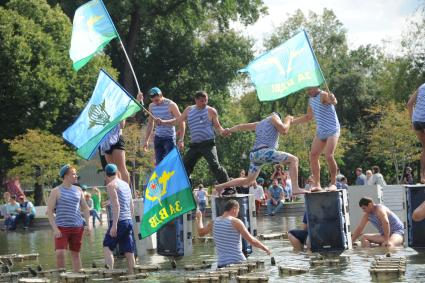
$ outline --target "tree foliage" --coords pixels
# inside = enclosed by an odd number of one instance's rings
[[[380,158],[390,165],[394,167],[395,176],[388,176],[390,180],[394,180],[399,184],[403,177],[404,170],[407,165],[420,158],[421,149],[411,127],[410,120],[407,110],[404,105],[397,104],[392,101],[384,105],[372,107],[370,110],[371,115],[375,115],[380,118],[373,126],[369,132],[369,137],[371,142],[368,148],[369,154],[375,158]]]
[[[19,177],[23,186],[33,186],[36,182],[43,185],[50,186],[59,179],[59,169],[65,164],[74,164],[77,159],[75,153],[66,146],[61,138],[57,136],[44,131],[36,130],[29,130],[24,134],[17,136],[12,140],[2,140],[9,146],[9,150],[13,153],[13,161],[14,167],[9,171],[9,175]]]
[[[57,134],[62,132],[77,116],[91,95],[100,67],[106,68],[111,74],[116,76],[117,72],[112,69],[110,60],[105,56],[99,56],[86,68],[78,73],[74,72],[68,54],[71,31],[71,24],[69,20],[59,7],[52,8],[43,0],[12,0],[4,7],[0,7],[0,63],[2,67],[0,71],[0,119],[2,123],[0,130],[0,137],[10,139],[22,134],[28,129],[41,129]],[[0,142],[1,171],[11,167],[10,153],[4,144]]]

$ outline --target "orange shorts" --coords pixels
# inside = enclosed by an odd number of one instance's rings
[[[69,250],[77,252],[79,252],[81,248],[83,232],[84,232],[84,227],[58,227],[58,228],[61,232],[62,236],[57,238],[55,238],[55,250],[68,249],[68,245],[69,246]]]

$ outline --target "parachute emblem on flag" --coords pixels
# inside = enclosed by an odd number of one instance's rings
[[[151,177],[148,185],[147,186],[145,195],[147,199],[153,202],[157,200],[161,207],[162,206],[161,199],[167,192],[167,183],[174,174],[176,172],[172,171],[167,173],[167,171],[163,171],[162,176],[158,178],[158,176],[155,171]]]
[[[94,104],[91,105],[88,112],[89,122],[89,129],[96,125],[104,126],[110,122],[110,115],[106,112],[105,103],[105,98],[102,103],[98,105]]]

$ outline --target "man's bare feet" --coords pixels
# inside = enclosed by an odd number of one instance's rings
[[[317,187],[313,187],[311,188],[311,192],[320,192],[324,190],[319,186]]]
[[[336,185],[333,184],[328,187],[328,191],[336,191],[337,189]]]
[[[303,194],[310,193],[310,191],[304,189],[298,188],[297,189],[293,189],[292,195],[299,195]]]
[[[224,189],[217,188],[217,186],[214,186],[214,188],[218,196],[221,197],[224,190]]]

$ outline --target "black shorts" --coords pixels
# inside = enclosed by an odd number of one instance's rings
[[[112,154],[113,150],[117,149],[122,150],[126,151],[125,150],[125,141],[122,135],[120,135],[118,142],[110,147],[110,149],[105,151],[106,154]]]
[[[299,240],[301,244],[305,245],[308,235],[308,231],[306,230],[290,230],[289,233],[291,233],[293,236]]]
[[[413,125],[414,129],[418,131],[422,131],[425,130],[425,122],[415,121],[414,120]]]

